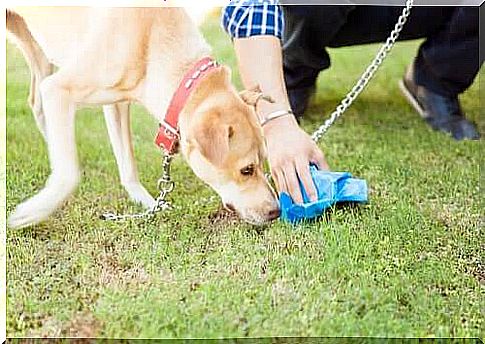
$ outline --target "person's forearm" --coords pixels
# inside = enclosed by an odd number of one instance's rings
[[[295,117],[291,114],[271,120],[262,126],[268,153],[268,159],[272,174],[279,192],[284,192],[290,195],[296,203],[303,203],[303,198],[300,186],[302,184],[311,202],[317,200],[317,192],[310,173],[309,164],[315,164],[322,169],[328,168],[322,153],[308,135],[298,126]],[[286,91],[283,72],[281,43],[279,37],[267,35],[258,35],[247,38],[239,38],[233,39],[238,60],[240,73],[244,86],[248,89],[258,86],[264,95],[272,97],[275,102],[271,103],[264,101],[258,101],[256,111],[260,119],[265,119],[272,111],[291,110]]]
[[[257,107],[257,112],[260,119],[271,112],[281,110],[290,110],[283,74],[281,45],[280,40],[274,36],[265,36],[261,35],[247,38],[242,38],[234,39],[234,45],[238,59],[240,75],[245,88],[250,88],[255,86],[259,86],[263,94],[271,97],[275,102],[271,103],[260,101]],[[274,123],[285,124],[295,124],[296,122],[292,116],[286,116],[274,120],[268,123],[265,127],[270,128]]]

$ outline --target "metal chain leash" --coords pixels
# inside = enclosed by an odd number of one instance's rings
[[[326,121],[312,134],[311,138],[317,143],[321,138],[340,116],[346,111],[367,85],[374,75],[376,71],[380,66],[386,57],[389,51],[392,49],[410,14],[413,6],[414,0],[406,0],[405,7],[398,19],[398,20],[386,41],[381,47],[374,59],[361,76],[353,88],[345,97]]]
[[[173,156],[162,149],[163,158],[162,165],[162,175],[157,182],[157,186],[159,193],[158,197],[155,199],[155,203],[153,207],[141,213],[129,214],[118,214],[110,212],[106,213],[101,216],[102,219],[112,221],[116,221],[132,219],[137,219],[144,218],[152,216],[157,213],[171,208],[171,204],[165,198],[174,190],[175,185],[170,176],[170,164],[172,160]]]

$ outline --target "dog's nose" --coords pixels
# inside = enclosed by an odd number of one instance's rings
[[[281,209],[277,208],[272,210],[267,214],[267,218],[269,222],[270,221],[277,219],[280,215],[280,210]]]

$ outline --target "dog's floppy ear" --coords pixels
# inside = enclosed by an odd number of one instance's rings
[[[239,94],[242,100],[247,104],[251,106],[256,107],[257,103],[260,100],[264,100],[274,104],[274,100],[269,96],[263,94],[258,84],[257,86],[253,87],[250,89],[241,91]]]
[[[229,151],[229,141],[234,132],[233,128],[228,125],[218,125],[217,120],[211,121],[205,120],[207,121],[201,121],[194,126],[193,139],[195,144],[199,149],[202,155],[212,164],[217,167],[221,167],[225,160]]]

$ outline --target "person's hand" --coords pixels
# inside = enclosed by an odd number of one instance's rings
[[[279,192],[284,192],[290,195],[295,203],[303,203],[303,199],[298,180],[301,180],[306,193],[311,201],[317,201],[317,192],[310,174],[309,165],[311,163],[315,164],[320,169],[327,170],[328,166],[322,152],[308,134],[300,128],[293,116],[285,116],[273,120],[267,123],[263,128],[268,150],[268,158],[272,174]]]

